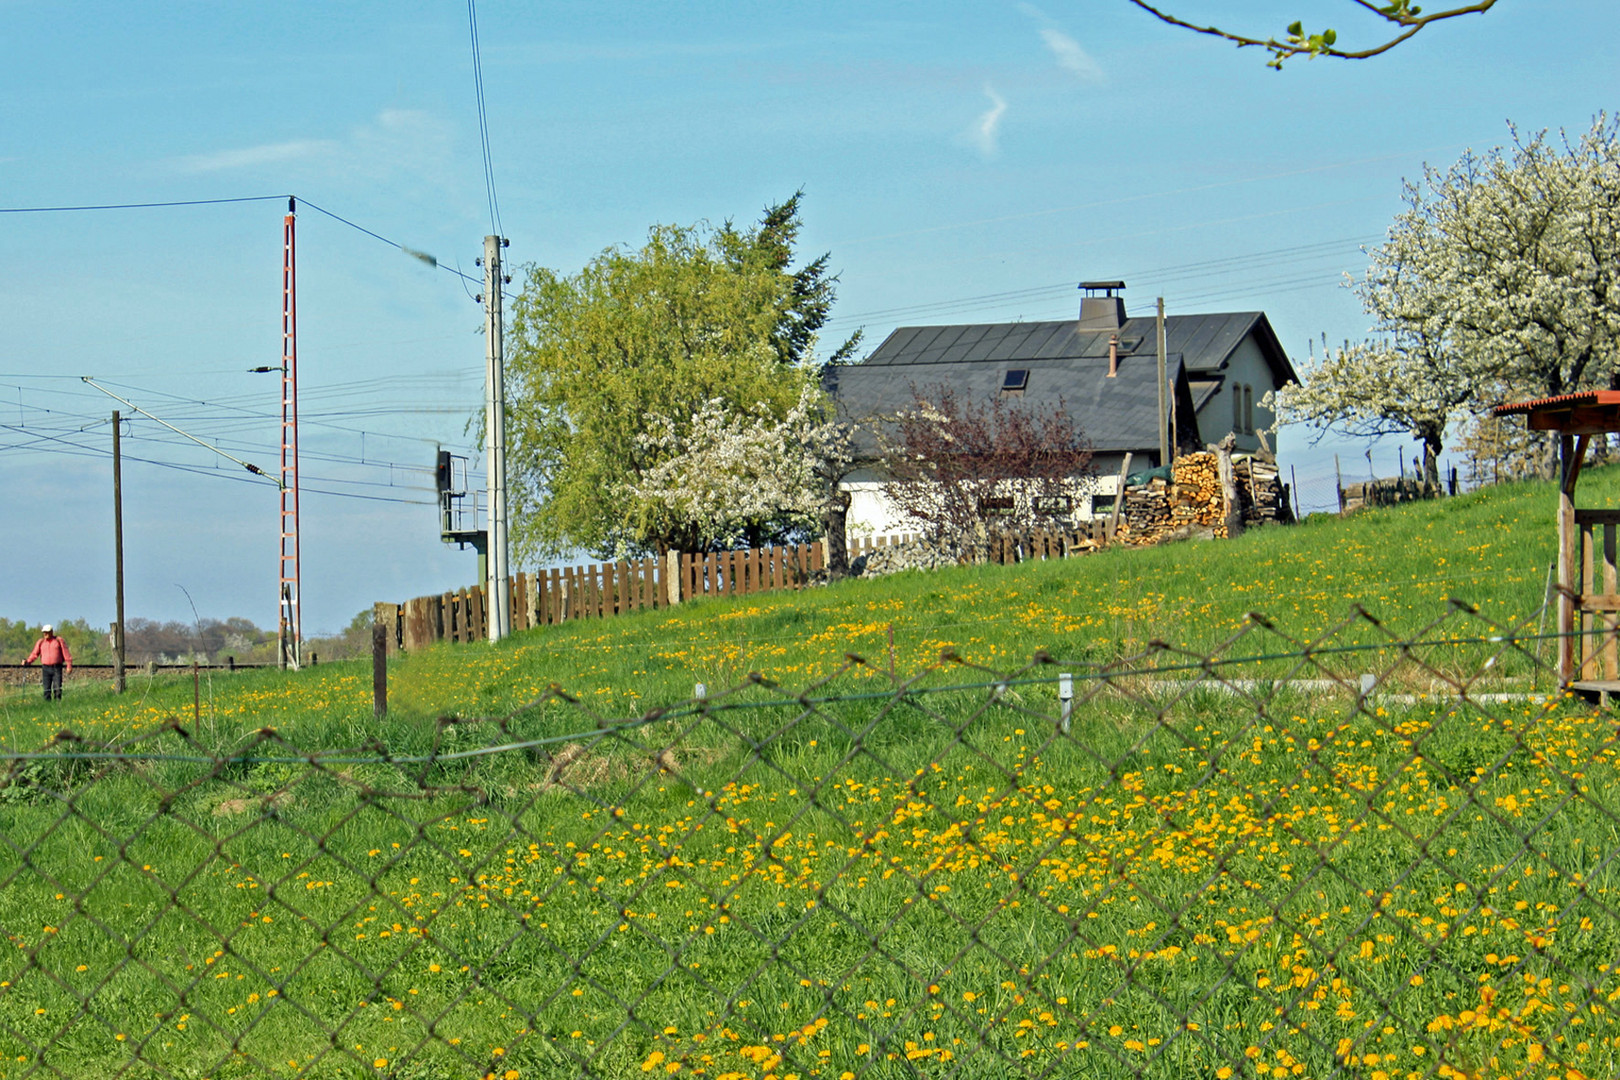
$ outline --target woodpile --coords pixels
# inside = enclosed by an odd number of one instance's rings
[[[1127,525],[1123,539],[1133,544],[1151,544],[1171,536],[1207,535],[1224,538],[1228,535],[1227,499],[1224,494],[1218,452],[1208,451],[1181,456],[1172,465],[1172,479],[1157,478],[1125,490],[1124,514]],[[1261,454],[1232,459],[1230,469],[1243,524],[1252,525],[1291,520],[1284,487],[1280,482],[1275,460]]]
[[[1275,460],[1262,455],[1254,455],[1234,461],[1234,465],[1244,523],[1250,525],[1292,521],[1293,517],[1284,485],[1280,481],[1279,471]]]
[[[1151,544],[1168,535],[1200,530],[1212,530],[1214,535],[1224,535],[1223,522],[1225,506],[1214,453],[1203,452],[1178,457],[1172,465],[1172,479],[1154,478],[1147,483],[1126,488],[1124,511],[1127,526],[1124,539],[1133,544]]]

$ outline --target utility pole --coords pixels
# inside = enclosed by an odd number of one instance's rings
[[[298,670],[301,658],[301,560],[300,556],[298,418],[296,313],[296,201],[290,197],[284,223],[282,400],[280,479],[280,547],[278,560],[280,667]]]
[[[491,641],[499,641],[510,633],[510,600],[509,589],[504,406],[504,360],[501,251],[510,242],[498,236],[488,234],[484,241],[486,327],[486,461],[489,496],[488,513],[488,575],[485,593],[488,601],[488,636]]]
[[[112,467],[114,514],[115,564],[115,595],[114,666],[115,692],[122,694],[126,687],[126,673],[123,537],[121,487],[121,419],[119,410],[112,410],[112,444],[113,462]]]
[[[1165,324],[1165,307],[1163,297],[1158,297],[1157,304],[1156,337],[1157,341],[1158,408],[1160,457],[1159,462],[1161,467],[1170,464],[1173,459],[1169,432],[1168,413],[1169,396],[1167,386],[1167,358]]]

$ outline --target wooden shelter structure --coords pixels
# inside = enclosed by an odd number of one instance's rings
[[[1557,670],[1561,688],[1605,697],[1620,693],[1620,582],[1617,573],[1617,534],[1620,530],[1620,509],[1580,509],[1575,506],[1575,490],[1591,436],[1620,432],[1620,390],[1592,390],[1496,406],[1491,413],[1498,417],[1525,415],[1529,430],[1556,432],[1560,441],[1560,470],[1557,516]]]

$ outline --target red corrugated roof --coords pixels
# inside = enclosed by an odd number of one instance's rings
[[[1525,414],[1541,410],[1557,410],[1585,406],[1620,406],[1620,390],[1593,390],[1573,393],[1496,406],[1491,411],[1494,416]]]

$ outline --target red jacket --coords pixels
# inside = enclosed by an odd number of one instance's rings
[[[59,635],[48,638],[42,636],[37,642],[24,663],[28,664],[38,659],[42,665],[49,666],[72,663],[72,657],[65,641]]]

